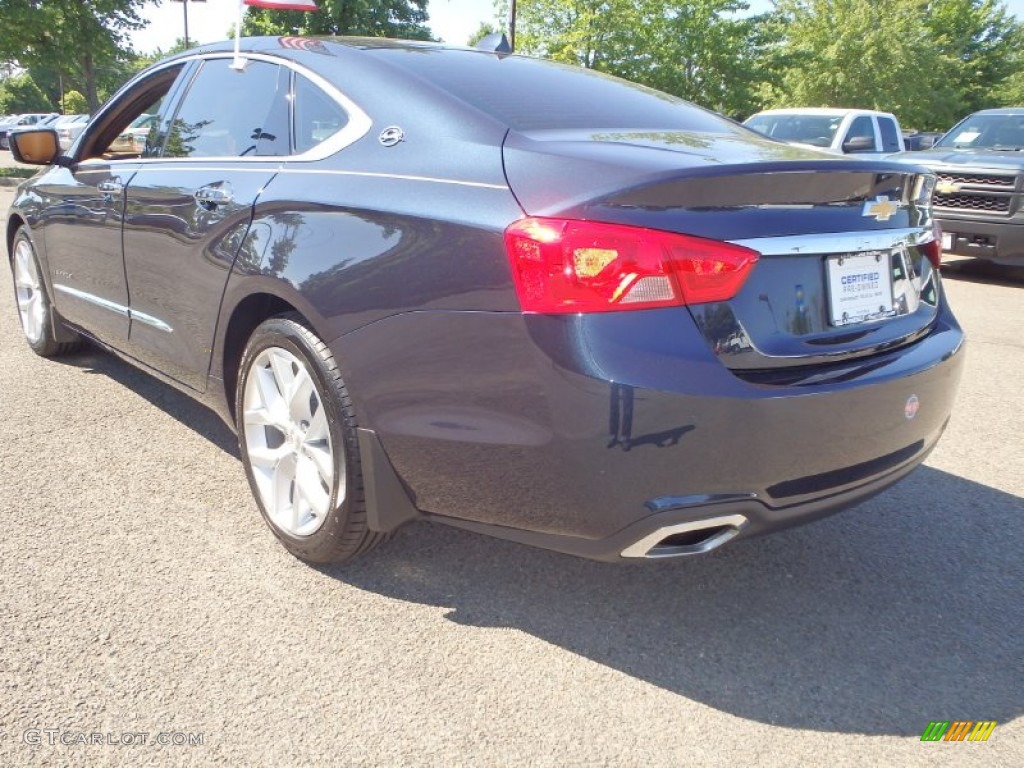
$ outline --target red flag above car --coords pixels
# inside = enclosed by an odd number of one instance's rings
[[[282,10],[313,11],[319,10],[314,0],[243,0],[244,4],[254,6],[271,9]]]

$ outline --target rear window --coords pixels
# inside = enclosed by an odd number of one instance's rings
[[[376,49],[373,53],[416,74],[517,131],[553,129],[680,130],[739,134],[740,129],[724,118],[673,96],[583,68],[516,56],[501,56],[471,51],[451,51]]]

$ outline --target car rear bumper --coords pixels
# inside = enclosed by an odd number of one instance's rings
[[[875,473],[864,483],[834,494],[817,497],[787,507],[773,507],[753,495],[664,497],[646,502],[647,514],[614,534],[598,539],[594,539],[518,529],[455,518],[435,516],[430,519],[467,530],[581,557],[608,562],[669,559],[706,553],[732,541],[765,534],[814,521],[856,505],[882,492],[903,478],[920,465],[935,446],[944,428],[944,424],[935,434],[908,447],[905,454],[890,470]]]
[[[713,518],[742,519],[735,534],[747,537],[811,520],[852,505],[886,488],[917,466],[934,446],[948,421],[962,368],[962,333],[948,309],[941,309],[932,333],[909,347],[863,360],[816,384],[779,386],[748,383],[727,370],[709,349],[685,309],[581,316],[521,316],[508,313],[424,312],[395,316],[333,341],[332,346],[354,398],[361,423],[373,429],[417,509],[458,526],[582,556],[610,560],[659,531]],[[699,535],[684,531],[680,538],[700,549]]]
[[[940,212],[937,217],[944,234],[952,235],[952,247],[945,250],[950,253],[1012,264],[1024,264],[1024,222],[1016,223],[1009,221],[980,221],[944,215]]]

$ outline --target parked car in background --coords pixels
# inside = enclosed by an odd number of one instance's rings
[[[78,137],[89,121],[89,115],[83,114],[70,116],[58,126],[57,131],[60,146],[63,151],[67,151]]]
[[[45,129],[14,135],[16,157],[48,166],[18,189],[7,227],[21,328],[33,351],[53,357],[90,338],[209,405],[237,432],[240,457],[264,521],[290,552],[310,562],[342,561],[371,549],[404,523],[423,518],[577,555],[617,562],[701,554],[732,540],[806,522],[865,500],[914,470],[935,446],[949,418],[963,363],[963,335],[944,296],[930,204],[933,178],[926,170],[874,158],[831,157],[774,141],[691,104],[593,71],[516,55],[381,39],[267,37],[242,41],[243,66],[235,66],[231,43],[215,44],[162,61],[133,78],[92,120],[68,155],[60,155],[54,133]],[[110,156],[110,145],[142,114],[158,115],[141,159]]]
[[[772,138],[794,144],[821,149],[837,154],[868,154],[881,155],[905,151],[898,119],[890,113],[869,110],[818,108],[789,108],[762,111],[748,118],[743,124],[748,127]]]
[[[34,124],[29,124],[15,125],[8,130],[8,135],[2,143],[2,148],[9,149],[10,141],[9,136],[14,133],[34,128],[54,128],[62,116],[58,114],[52,114],[40,120]]]
[[[915,153],[905,161],[931,168],[937,176],[932,208],[943,230],[943,250],[950,253],[975,257],[1009,265],[1024,265],[1024,108],[1003,108],[977,112],[965,118],[937,141],[931,149]]]
[[[28,113],[15,116],[9,120],[6,124],[0,126],[0,149],[7,150],[9,146],[8,136],[11,131],[20,128],[33,126],[48,118],[55,117],[55,113]]]
[[[904,144],[906,151],[919,151],[931,148],[938,139],[942,137],[942,133],[938,132],[904,131],[903,136]]]
[[[156,116],[152,114],[143,114],[134,120],[111,144],[108,151],[111,155],[117,155],[121,156],[142,154],[146,145],[146,140]]]

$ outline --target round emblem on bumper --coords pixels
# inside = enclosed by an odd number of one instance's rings
[[[916,394],[912,394],[907,400],[905,404],[904,413],[906,419],[909,420],[913,419],[916,415],[920,406],[919,400]]]

